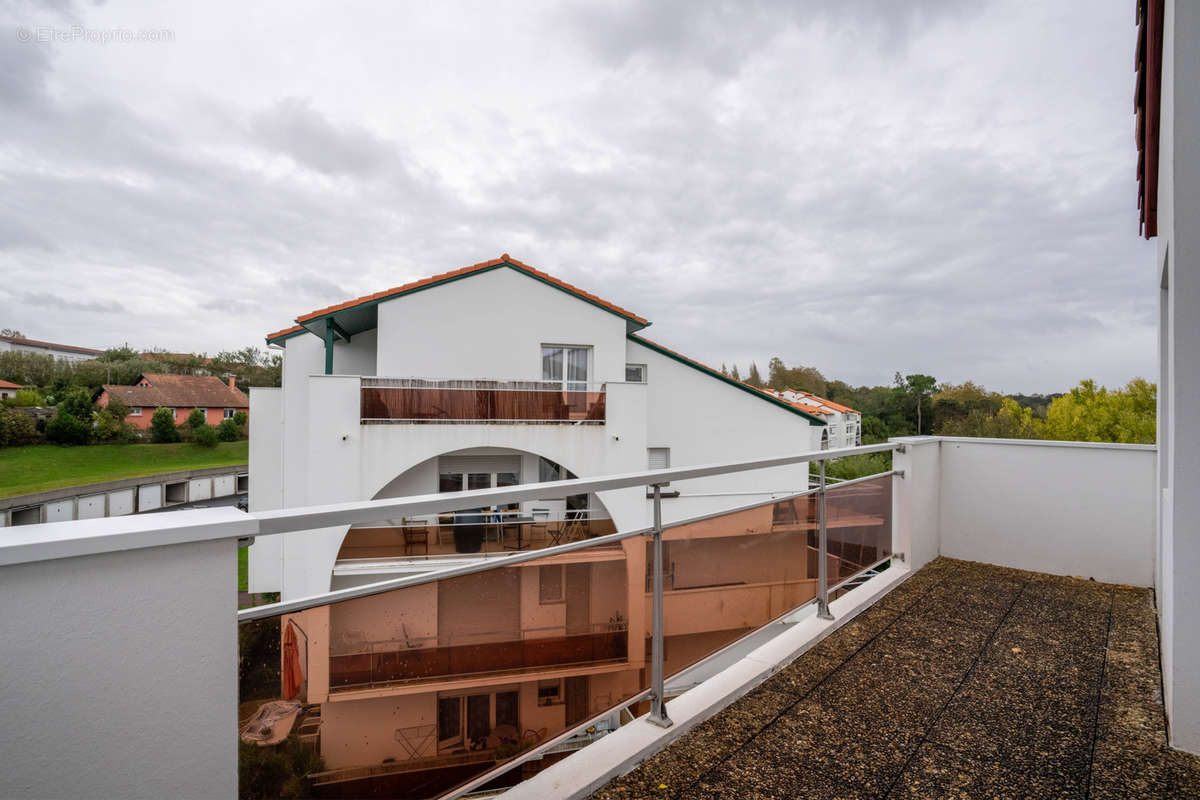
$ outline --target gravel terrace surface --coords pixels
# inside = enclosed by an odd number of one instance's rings
[[[1200,758],[1167,748],[1153,598],[1147,590],[939,558],[766,682],[593,796],[593,800],[644,798],[1026,798],[1200,798]]]

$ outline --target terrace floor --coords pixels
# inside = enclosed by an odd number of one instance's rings
[[[1167,748],[1155,616],[1150,591],[939,558],[772,678],[593,796],[593,800],[636,798],[1049,798],[1137,798],[1200,797],[1200,758]]]

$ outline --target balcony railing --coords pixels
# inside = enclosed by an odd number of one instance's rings
[[[558,744],[581,723],[648,701],[649,719],[665,726],[666,677],[691,669],[769,623],[810,602],[823,615],[837,583],[886,562],[891,555],[891,472],[828,486],[821,475],[811,489],[805,472],[795,493],[672,523],[661,523],[661,485],[668,482],[825,460],[855,453],[888,451],[891,444],[731,464],[649,471],[644,473],[367,502],[328,508],[258,514],[263,533],[328,524],[353,525],[342,555],[380,555],[405,548],[405,534],[421,536],[423,548],[443,532],[447,548],[457,532],[495,527],[495,547],[513,546],[507,555],[471,559],[456,566],[241,611],[248,639],[282,640],[281,695],[303,708],[341,699],[425,695],[437,712],[391,711],[379,723],[390,730],[404,723],[438,725],[439,739],[392,757],[422,764],[421,781],[429,779],[426,759],[448,758],[444,786],[422,795],[410,771],[389,770],[388,792],[431,797],[462,782],[463,777],[459,742],[515,742],[524,759]],[[447,518],[445,531],[430,522],[454,507],[491,508],[554,496],[651,486],[656,523],[651,528],[581,536],[537,549],[519,550],[516,531],[504,535],[505,519],[492,510]],[[335,771],[361,766],[341,743],[384,737],[388,732],[347,728],[344,719],[334,714],[323,722],[321,737],[341,761],[326,765]],[[570,711],[540,712],[526,721],[517,709],[542,706],[541,689],[567,694],[559,702]],[[511,768],[512,758],[499,757],[494,767],[480,760],[477,771],[496,776]],[[306,650],[309,636],[328,649]],[[643,553],[647,586],[642,594]]]
[[[558,423],[604,424],[606,391],[603,385],[533,380],[512,380],[397,378],[368,377],[361,380],[361,423],[366,424],[409,423]]]
[[[525,672],[625,660],[628,653],[626,623],[591,624],[586,631],[569,631],[563,626],[538,628],[506,633],[501,632],[370,642],[361,647],[364,652],[337,654],[330,657],[330,689],[354,689],[509,672]]]

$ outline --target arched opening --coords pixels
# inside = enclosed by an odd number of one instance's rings
[[[822,428],[821,441],[820,449],[825,450],[829,449],[829,434],[827,428]]]
[[[560,496],[550,491],[546,496],[524,502],[482,507],[465,500],[464,507],[440,513],[352,526],[343,540],[335,573],[348,573],[369,561],[419,561],[473,557],[545,547],[615,532],[616,528],[602,501],[593,493]],[[577,478],[569,468],[537,453],[510,448],[476,447],[439,454],[410,467],[383,486],[372,499],[457,492]]]

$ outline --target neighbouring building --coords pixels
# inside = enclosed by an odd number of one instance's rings
[[[195,408],[204,412],[207,425],[217,425],[224,419],[233,417],[238,411],[249,412],[249,399],[236,386],[233,377],[226,382],[216,376],[205,376],[162,374],[142,374],[132,386],[105,384],[94,402],[98,408],[106,407],[112,398],[117,398],[129,408],[128,422],[140,429],[149,429],[153,414],[160,406],[173,409],[176,424],[184,423]]]
[[[0,400],[8,399],[14,397],[17,391],[20,391],[23,387],[19,384],[14,383],[7,381],[0,380]]]
[[[97,349],[39,341],[17,336],[0,336],[0,352],[12,351],[27,352],[52,356],[56,358],[74,362],[96,359],[103,355],[103,351]]]
[[[828,421],[798,403],[767,395],[644,337],[646,319],[507,256],[317,310],[268,337],[268,345],[283,349],[282,388],[252,388],[251,409],[282,424],[254,427],[250,439],[251,511],[512,485],[818,450]],[[493,571],[303,612],[285,619],[284,632],[302,645],[303,698],[321,705],[321,754],[332,770],[461,759],[492,731],[511,726],[549,736],[634,690],[645,666],[649,585],[645,541],[630,538],[618,545],[556,556],[551,562]],[[745,524],[689,526],[670,532],[669,661],[680,664],[815,594],[815,557],[780,540],[808,525],[806,509],[772,510],[771,498],[808,488],[808,466],[801,465],[673,483],[662,510],[667,522],[765,502]],[[462,546],[454,519],[432,517],[321,529],[288,540],[260,535],[249,550],[251,592],[279,591],[286,600],[479,557]],[[653,509],[645,487],[531,501],[511,510],[540,519],[532,546],[546,546],[571,528],[587,536],[649,526]],[[536,638],[539,668],[495,673],[495,657]],[[420,680],[382,679],[378,670],[405,676],[413,658],[433,659]],[[713,563],[759,576],[750,585],[712,574]],[[883,516],[847,512],[842,523],[879,527]],[[421,525],[419,544],[404,533]]]
[[[821,448],[826,449],[857,446],[861,444],[862,431],[861,413],[854,409],[805,391],[786,389],[780,391],[764,388],[764,392],[793,404],[807,412],[820,416],[827,423],[822,432]]]

